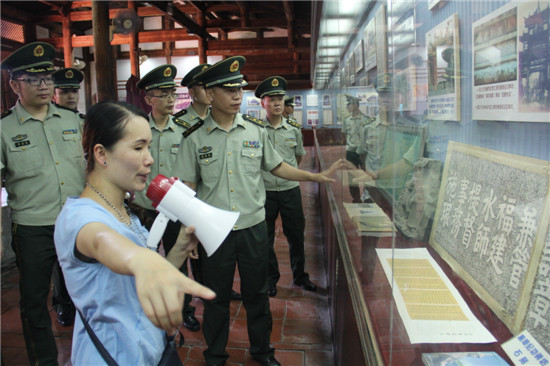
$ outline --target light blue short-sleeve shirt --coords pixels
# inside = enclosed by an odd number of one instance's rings
[[[143,238],[147,238],[147,230],[141,226],[136,216],[132,214],[133,227],[141,229],[141,235],[133,231],[96,202],[86,198],[69,197],[56,222],[54,238],[57,253],[64,275],[67,288],[76,307],[80,309],[98,338],[119,365],[156,365],[159,361],[165,346],[165,332],[153,325],[145,315],[137,297],[135,281],[134,277],[115,273],[102,264],[96,261],[89,263],[76,258],[75,253],[76,238],[80,230],[87,224],[96,222],[105,224],[136,243],[136,245],[145,246]],[[88,335],[78,314],[75,320],[73,335],[71,359],[73,365],[103,365],[105,362]]]

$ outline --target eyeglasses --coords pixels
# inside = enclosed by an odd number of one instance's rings
[[[24,81],[35,87],[41,85],[42,81],[47,85],[51,85],[55,82],[54,81],[52,76],[46,76],[42,78],[39,78],[33,77],[22,79],[15,79],[18,81]]]
[[[177,93],[171,93],[171,94],[153,95],[149,96],[153,98],[158,98],[166,100],[170,98],[174,99],[175,101],[177,98]]]

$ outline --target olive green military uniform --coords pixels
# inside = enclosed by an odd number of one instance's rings
[[[346,159],[352,163],[358,168],[362,168],[363,163],[357,151],[361,144],[360,135],[362,125],[368,118],[367,116],[360,112],[355,116],[351,115],[345,118],[343,124],[342,132],[345,133],[346,139]],[[359,187],[351,186],[349,188],[353,202],[357,203],[361,202],[361,195]],[[347,100],[347,104],[354,103],[358,103],[359,99],[351,96],[346,96]]]
[[[79,195],[84,187],[84,163],[81,138],[82,119],[78,113],[65,109],[59,108],[52,103],[48,107],[48,112],[43,121],[33,118],[18,101],[16,106],[1,118],[1,165],[5,180],[4,184],[8,194],[8,204],[11,210],[13,224],[12,229],[12,243],[20,273],[20,286],[21,298],[20,307],[23,329],[30,361],[39,364],[57,364],[57,351],[47,304],[47,300],[52,274],[52,268],[57,259],[53,238],[55,221],[67,197]]]
[[[202,119],[198,114],[192,105],[188,105],[190,106],[187,108],[182,110],[174,115],[174,117],[175,117],[182,121],[188,126],[190,127],[201,121],[202,121]],[[208,109],[207,116],[208,117],[209,113],[210,113]]]
[[[52,280],[53,284],[52,295],[52,301],[54,306],[56,306],[58,314],[58,322],[66,326],[71,326],[75,313],[75,309],[67,289],[66,288],[64,277],[58,261],[54,264]],[[52,74],[55,88],[80,90],[80,84],[84,77],[83,73],[77,69],[73,68],[64,68],[56,71]],[[70,109],[64,106],[62,106],[56,103],[56,107]],[[81,119],[85,118],[84,114],[80,114]]]
[[[360,144],[356,152],[361,155],[366,155],[364,164],[366,170],[374,172],[380,169],[381,162],[384,145],[384,141],[386,130],[386,126],[381,123],[379,116],[375,117],[367,117],[360,128]]]
[[[305,220],[303,211],[300,187],[298,182],[286,180],[275,176],[268,172],[262,171],[266,191],[266,219],[270,249],[268,280],[269,285],[275,286],[280,278],[280,273],[278,267],[278,261],[274,250],[275,224],[277,218],[281,213],[282,228],[289,245],[289,252],[294,282],[299,283],[309,277],[305,270],[304,238]],[[269,138],[277,152],[282,156],[285,162],[294,167],[298,167],[296,156],[305,156],[306,152],[303,145],[301,126],[297,123],[283,117],[283,121],[277,128],[273,128],[270,124],[266,122],[266,128]]]
[[[272,356],[274,351],[270,346],[270,338],[272,322],[267,293],[267,268],[268,250],[264,208],[265,200],[265,189],[260,170],[271,171],[283,161],[270,142],[265,128],[260,121],[252,117],[236,114],[232,127],[229,131],[222,130],[210,115],[203,124],[193,126],[183,141],[178,156],[178,163],[174,171],[181,180],[197,184],[197,197],[210,205],[223,209],[241,213],[233,230],[215,253],[209,257],[202,257],[204,284],[216,292],[217,296],[213,301],[205,301],[203,331],[208,347],[204,357],[211,363],[223,362],[228,356],[225,350],[229,334],[229,303],[235,268],[238,263],[241,280],[242,299],[247,310],[247,320],[252,356],[262,358]]]

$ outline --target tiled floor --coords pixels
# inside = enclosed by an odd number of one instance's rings
[[[333,366],[333,359],[324,263],[321,239],[319,208],[317,204],[317,184],[301,183],[304,211],[307,219],[306,230],[306,270],[310,275],[310,279],[318,285],[318,291],[314,293],[305,291],[293,285],[288,253],[288,246],[279,222],[277,226],[276,248],[281,274],[281,278],[278,284],[278,296],[270,299],[273,318],[273,329],[271,341],[276,350],[276,358],[285,366]],[[2,355],[5,365],[27,365],[28,361],[25,350],[19,313],[18,271],[14,268],[2,268],[1,319],[1,339]],[[241,365],[245,366],[257,364],[248,353],[248,337],[246,327],[246,314],[241,302],[233,301],[231,305],[230,339],[227,350],[230,355],[227,366]],[[205,365],[202,354],[205,347],[205,342],[201,332],[193,333],[183,328],[185,337],[185,344],[179,352],[185,366],[198,366]],[[59,365],[70,365],[70,358],[72,329],[59,326],[55,320],[55,313],[52,308],[50,312],[59,352]],[[313,170],[313,149],[306,148],[308,154],[302,162],[300,167],[307,170]],[[193,305],[197,307],[196,315],[202,323],[203,303],[198,299],[193,299]],[[237,273],[235,277],[234,289],[239,290],[240,281]]]

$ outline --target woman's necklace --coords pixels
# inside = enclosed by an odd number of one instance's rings
[[[120,211],[96,188],[89,183],[85,184],[93,190],[100,198],[104,200],[107,205],[112,208],[122,222],[127,226],[135,233],[139,236],[141,241],[146,245],[147,240],[144,235],[142,230],[138,227],[134,223],[131,218],[130,212],[129,208],[125,205],[128,216],[128,220],[124,217]]]
[[[131,225],[131,220],[129,219],[127,220],[117,208],[96,188],[87,182],[86,185],[92,189],[100,198],[104,200],[105,203],[114,210],[114,211],[118,216],[121,221],[126,225],[130,227]]]

